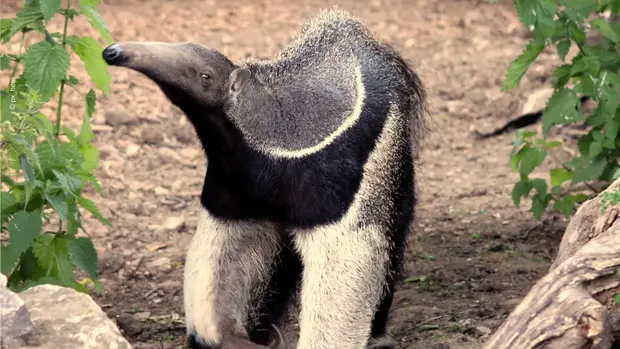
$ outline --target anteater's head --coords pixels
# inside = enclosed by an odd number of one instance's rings
[[[238,93],[249,76],[249,70],[238,68],[225,56],[216,50],[192,43],[182,43],[178,44],[154,42],[120,42],[109,46],[102,51],[103,58],[109,65],[129,68],[145,75],[159,85],[170,101],[184,110],[188,108],[203,110],[207,109],[222,108],[227,99],[233,94]]]

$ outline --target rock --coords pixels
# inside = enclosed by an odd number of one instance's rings
[[[33,326],[29,312],[24,302],[19,296],[19,295],[6,288],[7,280],[6,276],[0,273],[0,332],[2,335],[3,348],[10,343],[12,344],[17,341],[19,337],[28,333],[32,330]]]
[[[146,265],[148,269],[166,269],[171,268],[171,262],[170,258],[166,257],[162,257],[150,262]]]
[[[537,90],[529,94],[528,98],[523,107],[521,111],[521,115],[534,112],[537,112],[544,109],[548,100],[553,93],[553,89],[549,87],[549,88],[545,87]]]
[[[108,124],[114,127],[125,125],[130,125],[138,123],[138,119],[130,114],[127,110],[120,108],[115,109],[107,110],[104,115],[105,121]]]
[[[135,155],[139,152],[140,146],[136,144],[132,143],[131,143],[129,144],[128,144],[125,150],[126,154],[129,156],[131,156]]]
[[[158,186],[154,188],[155,195],[160,196],[167,195],[169,192],[169,190],[160,186]]]
[[[133,316],[133,318],[140,321],[144,321],[150,317],[151,315],[151,313],[149,312],[138,312],[140,313],[135,313]]]
[[[487,327],[483,326],[476,326],[474,330],[476,336],[480,337],[484,337],[489,336],[492,332],[492,330]]]
[[[164,141],[164,138],[162,132],[158,129],[150,127],[149,127],[142,129],[142,139],[145,143],[150,144],[158,144]]]
[[[178,217],[173,216],[167,218],[164,224],[165,229],[169,231],[175,231],[181,228],[185,223],[185,218],[183,217],[178,216]]]
[[[159,288],[170,291],[179,290],[183,287],[181,281],[175,280],[166,280],[158,285]]]
[[[29,310],[34,327],[32,332],[22,337],[23,343],[15,348],[42,349],[72,348],[89,349],[131,349],[131,345],[121,334],[119,330],[95,302],[86,294],[78,292],[73,289],[54,285],[39,285],[23,291],[20,295]]]

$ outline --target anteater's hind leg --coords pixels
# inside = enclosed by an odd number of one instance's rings
[[[277,306],[282,300],[280,294],[285,294],[287,290],[281,290],[289,286],[282,275],[291,271],[291,263],[283,263],[282,257],[290,257],[290,253],[286,252],[282,235],[275,225],[267,222],[222,220],[212,216],[204,208],[200,214],[200,219],[196,233],[189,247],[184,274],[184,297],[186,321],[191,348],[219,348],[228,336],[255,340],[259,342],[267,341],[269,337],[265,330],[271,329],[271,324],[266,322],[275,320],[281,311]],[[271,296],[272,291],[281,291]]]

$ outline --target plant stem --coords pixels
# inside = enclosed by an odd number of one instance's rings
[[[56,117],[57,117],[56,124],[56,138],[58,139],[60,134],[61,122],[61,114],[63,102],[64,93],[65,79],[61,81]],[[68,26],[69,16],[65,15],[64,27],[62,41],[62,47],[65,48],[66,46],[67,28]],[[68,0],[67,9],[69,9],[71,5],[71,0]]]
[[[22,35],[20,41],[20,49],[19,47],[18,55],[21,55],[23,49],[25,38],[25,32],[22,31]],[[17,61],[16,63],[11,74],[10,80],[12,81],[17,71],[18,66]]]

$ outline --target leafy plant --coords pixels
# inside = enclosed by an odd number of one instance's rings
[[[608,11],[614,16],[620,14],[620,0],[514,0],[520,20],[525,27],[533,30],[533,37],[519,57],[512,61],[507,71],[502,90],[508,90],[517,87],[530,66],[545,48],[554,46],[562,63],[552,73],[553,94],[547,102],[542,116],[543,136],[538,138],[535,131],[523,131],[518,133],[511,155],[511,167],[519,172],[520,180],[513,186],[512,197],[514,204],[519,208],[522,198],[532,196],[531,211],[538,220],[550,205],[568,216],[572,214],[575,204],[588,198],[582,194],[567,194],[566,187],[582,183],[591,188],[589,181],[609,182],[620,177],[620,107],[620,23],[610,24],[600,16]],[[567,162],[556,161],[557,167],[550,170],[549,180],[531,177],[532,172],[551,156],[549,151],[562,143],[548,138],[549,130],[554,126],[582,122],[588,127],[588,132],[580,138],[578,143],[579,155]],[[581,106],[580,98],[589,98],[597,103],[596,109],[586,116]],[[586,32],[595,31],[602,35],[601,43],[595,44],[586,42]],[[569,62],[564,62],[572,44],[578,48],[579,53]]]
[[[68,48],[78,55],[98,89],[108,94],[110,82],[107,67],[101,56],[102,46],[93,37],[68,35],[68,24],[79,16],[86,16],[107,43],[111,43],[111,36],[104,21],[97,11],[98,0],[79,0],[79,8],[73,8],[70,0],[63,5],[60,0],[26,0],[14,18],[0,20],[0,39],[5,44],[16,35],[22,36],[19,52],[0,56],[1,70],[12,70],[9,86],[1,91],[1,111],[2,129],[0,134],[1,168],[2,172],[1,211],[2,235],[9,238],[0,245],[1,272],[8,276],[8,286],[16,292],[38,284],[51,283],[86,291],[88,282],[92,282],[98,292],[102,291],[97,272],[97,253],[89,237],[78,237],[79,230],[87,233],[82,224],[79,206],[107,224],[112,225],[99,211],[96,205],[83,194],[88,184],[101,194],[101,188],[94,174],[99,162],[99,152],[94,145],[90,119],[95,111],[96,95],[92,88],[84,97],[85,109],[81,129],[77,133],[61,124],[64,91],[67,86],[77,89],[80,80],[68,74],[71,61]],[[50,118],[40,112],[42,106],[56,97],[58,102],[55,118]],[[54,16],[64,17],[64,32],[50,32],[47,25]],[[38,35],[41,39],[22,52],[26,35]],[[58,218],[58,230],[43,232],[44,223],[50,223],[53,216]],[[75,272],[79,268],[89,276],[78,281]],[[15,79],[19,66],[23,66],[23,72]]]

